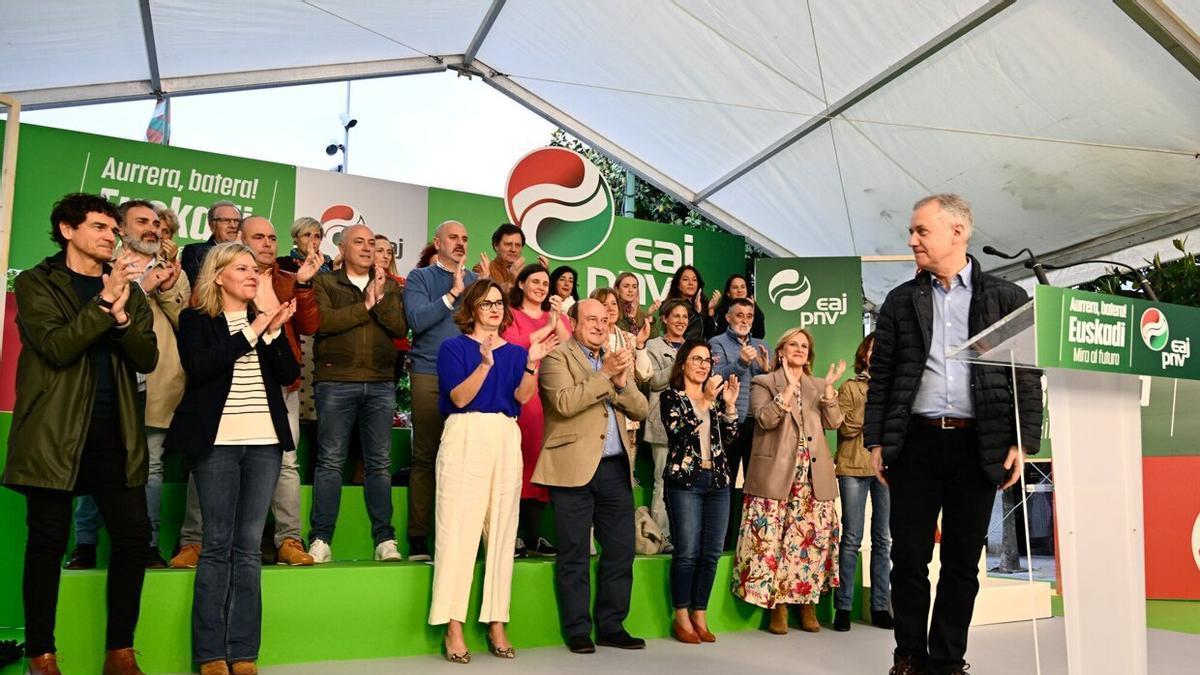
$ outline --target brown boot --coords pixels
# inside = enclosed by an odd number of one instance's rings
[[[29,675],[61,675],[61,671],[58,669],[56,655],[55,653],[46,653],[37,656],[28,658],[27,662],[28,668]]]
[[[258,675],[258,672],[255,661],[240,661],[232,663],[231,671],[232,675]]]
[[[125,649],[107,650],[102,670],[102,675],[146,675],[138,666],[133,648],[123,648]]]
[[[768,630],[771,633],[779,635],[787,634],[788,630],[788,608],[787,604],[778,604],[770,610],[770,616]]]
[[[205,662],[200,665],[200,675],[230,675],[230,671],[226,662],[222,660]]]
[[[800,607],[800,626],[803,631],[815,633],[820,631],[820,625],[816,617],[815,604],[802,604]]]
[[[170,560],[169,564],[171,568],[179,569],[184,568],[195,568],[197,566],[201,551],[201,546],[198,544],[188,544],[181,547],[178,553]]]
[[[286,538],[277,550],[277,564],[282,564],[292,566],[310,566],[314,564],[314,558],[305,551],[302,544],[299,540],[292,538]]]

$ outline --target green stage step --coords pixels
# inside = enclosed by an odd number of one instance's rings
[[[433,569],[428,563],[332,563],[311,568],[267,567],[262,578],[264,605],[262,665],[337,660],[381,658],[438,653],[444,629],[427,625]],[[147,573],[135,648],[140,652],[139,661],[147,672],[184,672],[192,669],[190,658],[190,611],[194,572],[187,570],[158,570]],[[105,573],[101,570],[64,572],[58,612],[57,642],[59,653],[73,675],[98,673],[103,657]],[[509,635],[517,649],[562,644],[553,581],[552,559],[529,559],[515,562]],[[649,638],[669,636],[671,617],[668,583],[670,555],[640,556],[635,561],[631,613],[625,625],[632,634]],[[732,555],[722,557],[709,609],[709,624],[716,633],[756,629],[762,625],[764,612],[734,598],[728,591]],[[485,652],[484,626],[478,622],[483,564],[477,565],[468,622],[468,645],[473,652]],[[822,617],[828,620],[829,599],[822,605]],[[16,667],[0,671],[1,675],[20,672]]]

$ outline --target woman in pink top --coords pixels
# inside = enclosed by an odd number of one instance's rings
[[[532,343],[541,342],[553,329],[557,334],[559,341],[564,344],[571,339],[571,327],[565,314],[561,309],[562,298],[550,293],[549,275],[545,267],[535,264],[526,266],[518,275],[510,293],[513,320],[502,336],[504,340],[528,349]],[[549,500],[549,489],[529,482],[542,446],[544,418],[540,395],[535,395],[523,404],[517,421],[521,432],[521,444],[523,463],[523,478],[520,508],[520,536],[517,540],[516,555],[521,558],[529,554],[544,556],[554,555],[558,552],[547,540],[537,535],[545,505]]]

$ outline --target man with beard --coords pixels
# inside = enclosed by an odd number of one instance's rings
[[[434,466],[444,422],[438,408],[439,392],[436,360],[442,341],[462,334],[452,318],[464,288],[477,280],[477,274],[465,268],[468,240],[465,227],[457,221],[445,221],[438,226],[433,239],[436,254],[432,263],[426,267],[414,269],[408,276],[403,294],[406,316],[413,333],[410,357],[412,364],[411,382],[413,437],[410,481],[408,493],[408,529],[409,559],[415,561],[431,560],[431,555],[427,540],[433,515]]]
[[[277,260],[277,235],[271,222],[263,216],[251,216],[243,219],[240,230],[241,240],[254,251],[260,278],[254,306],[257,311],[269,311],[296,298],[296,311],[292,318],[283,324],[284,333],[297,361],[301,360],[300,335],[312,335],[318,329],[319,317],[311,281],[323,262],[319,254],[310,254],[294,275],[280,269]],[[305,551],[301,536],[300,481],[296,451],[283,451],[279,477],[273,494],[271,508],[275,521],[274,543],[276,556],[266,562],[298,566],[313,565],[314,559]],[[180,552],[170,561],[173,568],[192,568],[198,565],[203,537],[201,512],[194,481],[188,480],[187,507],[180,537]],[[300,378],[283,388],[294,445],[299,443],[299,390]]]
[[[732,375],[736,375],[739,382],[750,382],[755,376],[771,371],[768,348],[763,340],[750,336],[755,314],[754,303],[745,297],[729,301],[725,318],[727,329],[722,333],[710,339],[709,344],[714,363],[713,372],[726,380]],[[737,401],[739,432],[735,441],[727,449],[730,461],[731,480],[735,480],[739,461],[744,472],[748,466],[755,422],[749,411],[751,386],[740,389]],[[734,526],[730,531],[731,538],[736,539],[738,529]]]
[[[130,279],[139,283],[148,301],[159,352],[158,364],[153,371],[145,375],[137,374],[138,391],[145,404],[145,428],[149,470],[145,491],[150,527],[150,544],[145,560],[147,569],[166,567],[158,547],[158,535],[163,477],[163,442],[175,409],[182,396],[184,383],[175,334],[179,315],[191,294],[188,280],[183,276],[178,262],[165,263],[160,257],[162,228],[154,205],[144,200],[130,200],[118,207],[119,229],[124,253],[142,272]],[[76,547],[67,564],[67,569],[89,569],[95,567],[99,527],[103,524],[96,502],[91,496],[82,496],[75,511]]]
[[[208,209],[208,224],[212,234],[206,242],[189,244],[183,248],[181,264],[190,284],[194,286],[196,277],[209,250],[218,243],[236,241],[243,217],[241,210],[233,202],[222,200],[214,203]]]

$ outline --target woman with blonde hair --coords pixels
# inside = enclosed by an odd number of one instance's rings
[[[838,552],[840,525],[835,502],[839,492],[824,431],[836,429],[844,422],[834,384],[846,368],[845,360],[830,365],[824,379],[812,376],[815,347],[811,333],[801,327],[786,331],[776,345],[777,366],[772,372],[752,378],[750,411],[757,423],[743,489],[743,508],[732,583],[733,594],[749,603],[771,610],[769,632],[781,634],[787,633],[788,605],[801,605],[801,629],[810,633],[820,630],[814,609],[823,591],[838,587]]]
[[[328,272],[334,269],[333,260],[327,255],[320,253],[320,246],[325,232],[320,221],[312,217],[302,216],[295,220],[290,229],[293,247],[288,255],[277,258],[277,263],[282,270],[293,273],[297,272],[309,256],[318,255],[321,262],[317,272]]]
[[[237,241],[218,244],[207,254],[197,278],[196,307],[183,310],[180,316],[179,353],[187,381],[183,398],[175,412],[165,446],[182,451],[192,468],[203,520],[203,543],[195,577],[192,612],[192,652],[202,675],[254,675],[261,641],[261,536],[281,466],[282,452],[295,449],[282,388],[299,377],[299,367],[281,328],[295,313],[295,300],[259,313],[253,305],[260,281],[254,251]]]

